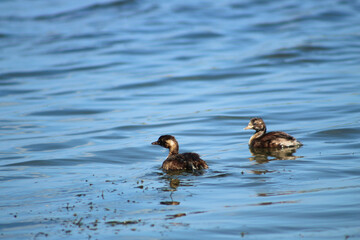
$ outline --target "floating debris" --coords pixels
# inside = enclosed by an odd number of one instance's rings
[[[46,237],[48,237],[49,234],[42,232],[38,232],[34,237],[34,239],[38,239],[36,238],[42,235]]]
[[[140,220],[131,220],[123,221],[119,221],[113,220],[115,221],[108,221],[104,223],[111,225],[112,226],[121,225],[125,225],[136,224],[142,221]]]
[[[159,203],[162,205],[180,205],[180,202],[174,201],[163,201]]]
[[[180,217],[186,216],[186,213],[180,213],[172,215],[167,215],[166,219],[174,219]]]
[[[80,227],[84,224],[82,222],[83,218],[81,217],[78,221],[74,220],[73,223],[73,224],[78,226],[79,227]]]

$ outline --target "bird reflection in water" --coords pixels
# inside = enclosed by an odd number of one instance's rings
[[[170,178],[172,177],[165,179],[170,182],[169,183],[170,188],[167,187],[162,189],[162,191],[166,192],[170,192],[170,197],[171,201],[161,201],[160,204],[163,205],[180,205],[180,202],[176,201],[173,200],[173,194],[177,189],[179,185],[180,187],[180,180],[177,178]]]
[[[174,201],[173,198],[173,193],[176,192],[178,187],[194,186],[193,180],[188,177],[195,176],[200,176],[204,174],[204,170],[188,170],[190,171],[182,170],[168,170],[168,171],[161,173],[161,177],[160,178],[166,182],[166,186],[165,186],[160,189],[164,192],[170,192],[170,197],[171,201],[164,201],[160,202],[160,204],[165,205],[179,205],[180,203],[181,202]]]
[[[249,150],[252,155],[253,156],[248,159],[251,161],[255,161],[260,164],[262,164],[275,160],[295,160],[298,158],[302,158],[302,156],[296,156],[292,154],[295,154],[298,147],[290,147],[288,148],[249,148]]]

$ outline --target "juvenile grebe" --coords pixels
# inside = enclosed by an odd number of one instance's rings
[[[284,132],[279,131],[266,133],[266,126],[262,118],[252,118],[249,123],[247,127],[243,128],[246,130],[247,129],[253,129],[256,131],[254,135],[250,138],[249,142],[249,146],[255,148],[273,148],[294,147],[298,147],[302,145],[301,142],[297,141],[295,138],[288,134]]]
[[[169,148],[169,154],[166,160],[163,162],[162,167],[165,170],[196,170],[207,169],[208,167],[207,163],[203,160],[202,160],[198,154],[189,152],[190,153],[185,153],[179,154],[179,146],[177,141],[174,136],[168,135],[161,135],[158,140],[152,143],[152,145],[159,145],[165,148]]]

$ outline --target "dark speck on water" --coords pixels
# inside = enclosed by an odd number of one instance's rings
[[[121,221],[117,221],[113,220],[115,221],[109,221],[105,223],[108,224],[112,226],[120,225],[124,225],[135,224],[139,223],[142,220],[138,220],[132,221],[134,220]]]
[[[219,239],[360,239],[359,217],[360,183],[360,23],[360,1],[332,0],[317,1],[277,0],[172,1],[134,0],[32,1],[0,1],[0,119],[0,239]],[[210,166],[200,174],[182,171],[164,172],[160,167],[168,153],[149,144],[164,134],[174,135],[180,144],[180,152],[196,152]],[[301,148],[271,149],[254,149],[247,146],[253,132],[242,130],[254,116],[263,118],[269,131],[284,131],[304,143]]]

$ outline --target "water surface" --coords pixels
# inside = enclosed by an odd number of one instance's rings
[[[116,238],[135,239],[359,239],[360,161],[359,75],[360,55],[360,6],[357,1],[245,1],[113,1],[91,0],[75,2],[65,1],[17,1],[0,2],[0,113],[0,237],[6,239],[112,239]],[[208,162],[210,169],[200,174],[183,173],[174,175],[164,173],[159,167],[167,155],[166,150],[149,144],[163,134],[173,134],[180,143],[180,151],[195,151]],[[242,130],[253,116],[263,117],[270,130],[286,131],[302,141],[304,146],[298,149],[276,152],[250,151],[247,144],[252,132]]]

